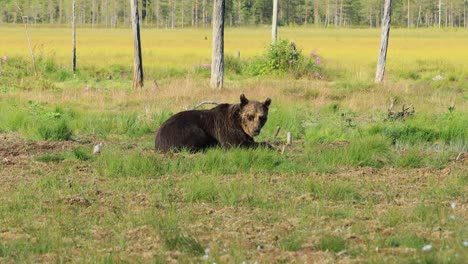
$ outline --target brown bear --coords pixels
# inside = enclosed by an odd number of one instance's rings
[[[246,147],[269,146],[268,144],[255,142],[253,138],[259,135],[260,131],[267,121],[269,106],[272,100],[268,97],[265,102],[249,101],[243,93],[240,97],[240,104],[221,104],[209,110],[195,110],[185,111],[175,114],[162,124],[156,134],[155,145],[156,150],[163,152],[172,150],[177,151],[184,149],[193,152],[203,150],[210,147],[219,146],[224,148],[233,147]]]

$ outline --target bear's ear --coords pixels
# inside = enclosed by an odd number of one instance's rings
[[[268,108],[271,103],[271,99],[269,97],[265,100],[264,105]]]
[[[249,102],[249,100],[244,96],[246,95],[242,94],[240,96],[240,104],[241,108],[248,104]]]

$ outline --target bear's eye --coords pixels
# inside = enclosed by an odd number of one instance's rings
[[[247,117],[249,121],[253,121],[255,117],[252,115],[248,115]]]

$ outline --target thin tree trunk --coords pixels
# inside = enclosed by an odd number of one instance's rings
[[[439,10],[438,15],[438,24],[439,28],[441,27],[441,23],[442,9],[442,0],[439,0],[438,9],[439,9],[438,12]]]
[[[448,23],[448,7],[446,4],[445,11],[445,26],[447,29]]]
[[[156,16],[155,14],[156,18],[156,27],[159,28],[160,28],[160,18],[161,20],[160,15],[160,0],[155,0],[156,8],[155,7]]]
[[[340,24],[339,22],[340,27],[343,26],[343,0],[341,0],[340,3]]]
[[[277,24],[278,6],[278,0],[273,0],[273,6],[272,23],[272,43],[275,44],[276,44],[277,38]]]
[[[59,14],[58,23],[61,24],[62,24],[62,4],[63,6],[62,0],[59,0]]]
[[[54,10],[55,12],[54,2],[51,0],[49,0],[49,22],[50,24],[54,24]]]
[[[93,28],[94,28],[96,20],[95,21],[96,17],[96,5],[95,0],[92,0],[91,13],[92,18],[91,16],[92,29]]]
[[[338,25],[338,0],[335,0],[335,7],[334,22],[334,26],[337,27]]]
[[[203,27],[205,28],[207,24],[206,6],[206,0],[203,0],[202,5],[202,11],[203,15],[202,13],[203,21]]]
[[[329,25],[329,13],[330,15],[329,10],[329,0],[327,0],[326,11],[325,26],[326,27],[330,26]]]
[[[467,26],[466,18],[467,16],[466,5],[466,1],[464,1],[464,27],[466,30]]]
[[[171,29],[174,29],[175,25],[175,0],[171,0]]]
[[[195,26],[198,27],[198,0],[195,0]]]
[[[72,71],[74,75],[76,71],[76,2],[77,1],[73,0],[72,5]]]
[[[309,7],[307,6],[305,6],[305,10],[304,21],[304,25],[307,25],[308,21],[309,13]]]
[[[140,37],[140,27],[138,7],[138,0],[130,0],[131,6],[132,19],[132,23],[134,42],[134,72],[132,88],[136,89],[137,88],[143,88],[143,68],[142,57]]]
[[[315,0],[314,3],[314,23],[316,26],[320,23],[320,19],[319,12],[318,13],[319,6],[318,1],[320,0]]]
[[[195,24],[195,0],[192,0],[191,16],[191,24],[193,28]]]
[[[376,83],[380,83],[383,81],[385,72],[386,59],[389,37],[391,21],[391,13],[392,0],[385,0],[384,13],[382,24],[381,40],[379,52],[378,62],[375,80]]]
[[[210,84],[212,88],[221,89],[223,85],[224,69],[224,24],[225,4],[225,0],[214,0],[213,9],[213,22],[212,20],[213,28],[213,39],[211,73],[211,77]]]
[[[181,5],[181,26],[183,29],[184,25],[184,5]]]
[[[410,17],[410,0],[408,0],[407,3],[408,7],[407,5],[407,26],[409,30],[411,22]]]
[[[241,0],[238,0],[238,23],[240,27],[242,24],[242,5]]]
[[[421,16],[422,8],[420,3],[419,8],[417,21],[416,28],[419,28],[420,20],[421,20]]]

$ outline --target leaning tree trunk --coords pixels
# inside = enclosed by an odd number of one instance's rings
[[[383,80],[385,72],[386,59],[387,51],[391,20],[391,12],[392,0],[385,0],[384,7],[384,14],[382,22],[382,26],[381,39],[379,55],[377,69],[375,79],[375,83],[381,83]]]
[[[211,71],[211,77],[210,84],[212,88],[222,89],[221,88],[223,84],[224,68],[224,22],[225,4],[225,0],[214,0],[213,13],[213,39]]]
[[[74,75],[76,71],[76,2],[77,1],[73,0],[72,5],[72,71]]]
[[[273,6],[272,23],[272,43],[275,44],[276,44],[277,38],[277,24],[278,6],[278,0],[273,0]]]
[[[140,32],[139,19],[138,4],[138,0],[130,0],[131,5],[132,19],[132,24],[134,39],[134,72],[132,88],[143,88],[143,74],[142,55],[141,51]]]

